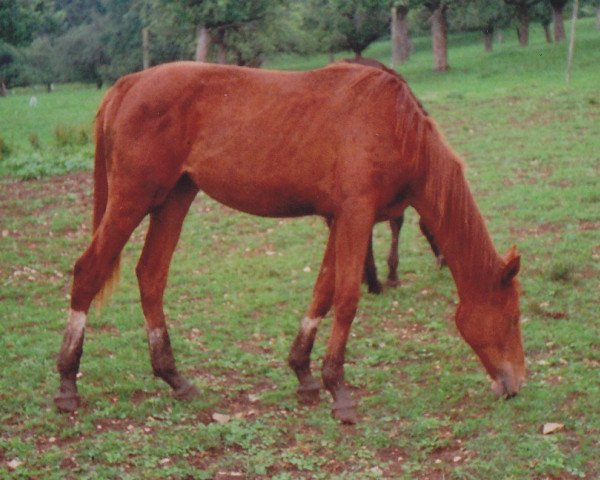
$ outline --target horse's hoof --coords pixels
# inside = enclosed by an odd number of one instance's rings
[[[320,387],[317,383],[317,385],[312,385],[305,387],[300,386],[296,391],[297,396],[298,400],[301,404],[310,406],[318,404],[320,401]]]
[[[396,279],[389,279],[389,277],[386,281],[386,286],[392,288],[394,288],[400,286],[401,284],[400,280]]]
[[[60,411],[68,413],[74,412],[80,406],[81,400],[79,394],[64,394],[60,392],[54,397],[54,402],[56,406]]]
[[[344,407],[340,408],[333,408],[332,413],[333,417],[340,421],[342,423],[346,425],[355,425],[358,421],[358,417],[354,408],[352,407]]]
[[[199,397],[200,393],[194,384],[190,383],[174,391],[174,395],[176,399],[183,401],[190,401],[195,399]]]
[[[447,266],[447,262],[444,256],[442,255],[438,255],[436,258],[436,263],[439,269],[443,268],[445,266]]]
[[[380,282],[376,285],[370,286],[368,288],[368,293],[378,295],[382,293],[383,292],[383,288]]]

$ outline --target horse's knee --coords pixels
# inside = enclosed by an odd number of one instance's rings
[[[360,296],[360,292],[348,293],[335,299],[335,314],[336,322],[340,322],[344,324],[351,323],[356,313]]]

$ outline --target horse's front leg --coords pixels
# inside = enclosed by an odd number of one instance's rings
[[[301,322],[300,328],[289,354],[288,363],[297,375],[300,384],[296,392],[303,403],[316,403],[319,399],[320,382],[312,376],[310,364],[310,356],[313,346],[318,326],[321,320],[325,316],[332,306],[335,280],[335,224],[328,222],[330,232],[324,256],[313,292],[312,302],[305,316]]]
[[[350,199],[346,202],[340,216],[336,219],[337,227],[335,243],[335,260],[336,268],[334,301],[335,315],[331,335],[328,342],[326,355],[324,360],[322,374],[324,385],[331,393],[334,401],[332,409],[333,415],[344,423],[351,424],[356,423],[357,419],[354,402],[344,379],[344,365],[346,345],[359,300],[361,279],[368,244],[375,217],[372,205],[368,198]]]

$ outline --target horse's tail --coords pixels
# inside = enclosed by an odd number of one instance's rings
[[[97,114],[95,122],[95,139],[94,172],[93,176],[94,184],[93,217],[93,229],[94,233],[98,230],[105,213],[108,201],[108,169],[107,164],[109,160],[109,148],[105,134],[105,125],[106,107],[107,103],[106,99]],[[94,302],[99,311],[109,299],[114,287],[118,282],[120,269],[120,254],[114,261],[107,279],[96,295]]]

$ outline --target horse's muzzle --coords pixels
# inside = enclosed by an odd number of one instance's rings
[[[517,395],[524,382],[524,374],[516,374],[512,368],[510,368],[506,371],[502,371],[497,378],[493,380],[491,388],[494,393],[499,397],[503,397],[509,399]]]

